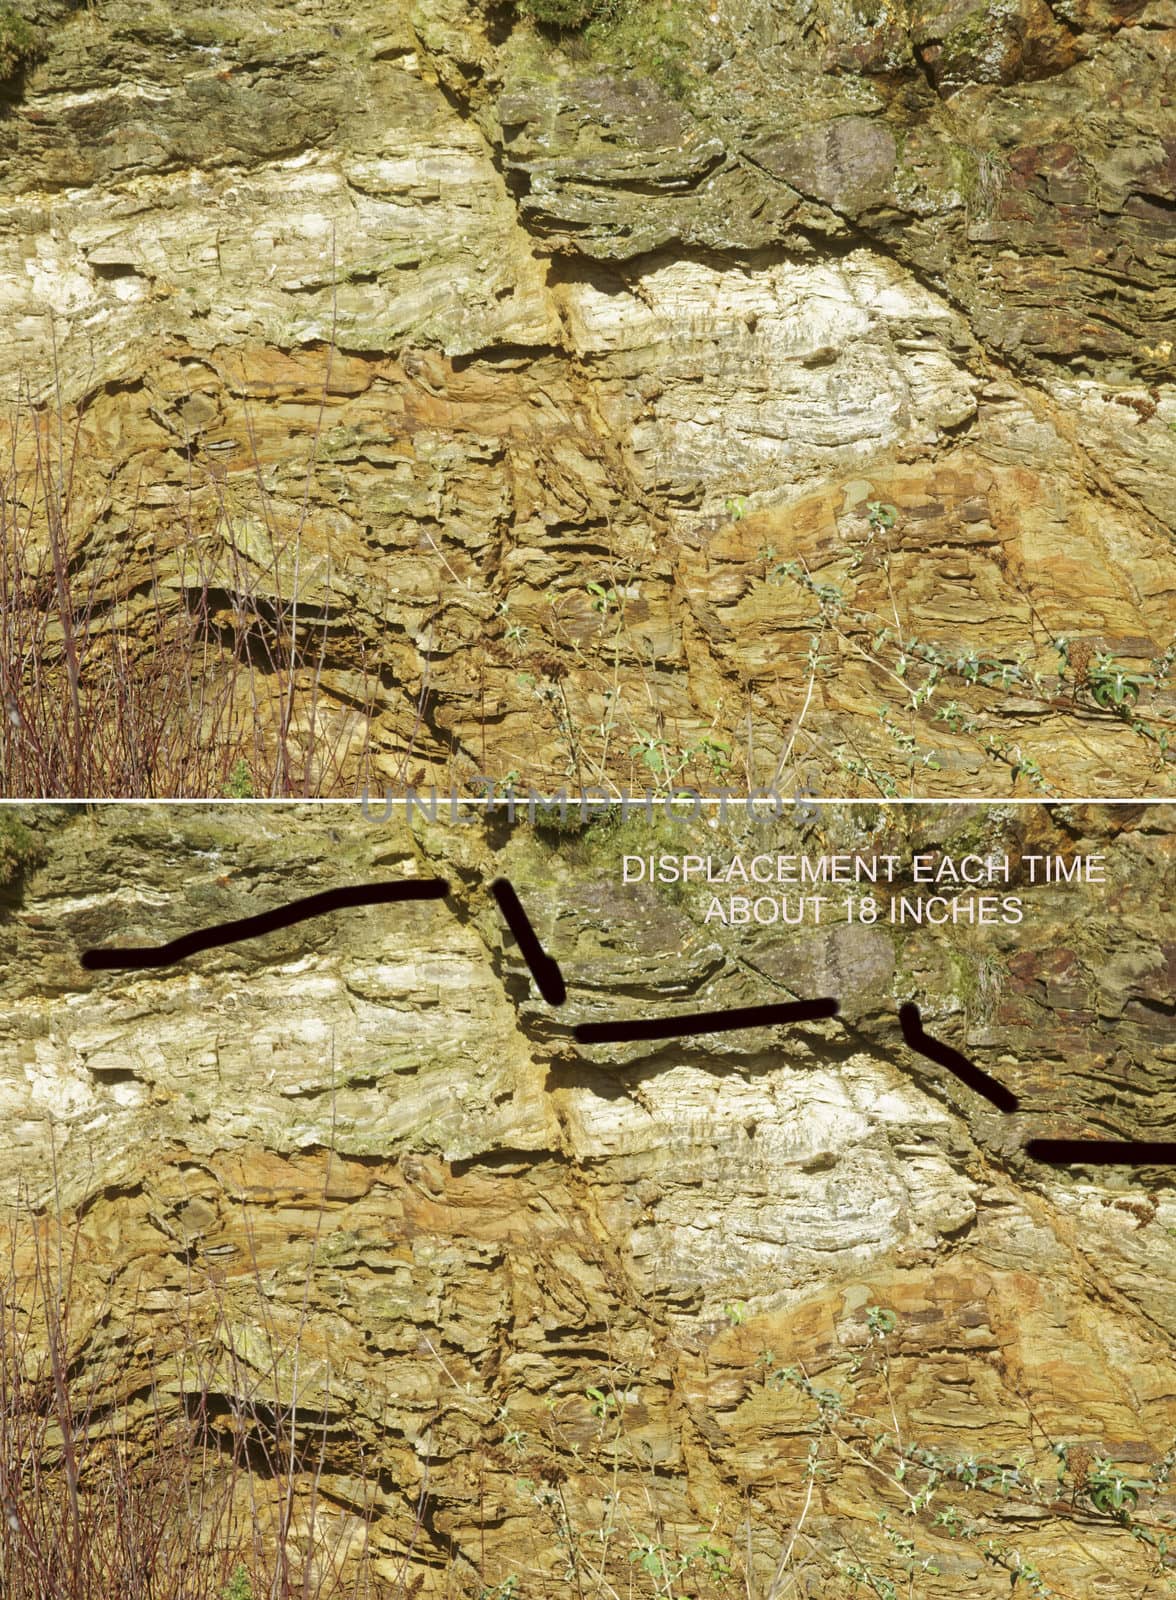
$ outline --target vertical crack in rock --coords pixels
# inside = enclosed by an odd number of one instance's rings
[[[11,793],[305,794],[514,776],[519,784],[808,784],[854,794],[1156,794],[1171,787],[1173,416],[1170,55],[1159,0],[1138,6],[855,7],[819,0],[796,15],[755,0],[627,4],[579,31],[534,25],[526,7],[447,1],[239,13],[220,7],[163,26],[112,0],[82,13],[27,0],[34,38],[7,89],[0,138],[0,296],[8,533],[24,609],[3,765]],[[39,749],[35,658],[51,705],[70,669],[43,571],[46,461],[73,463],[57,495],[80,635],[80,674],[99,704],[114,667],[140,685],[136,741],[91,720],[92,771],[72,771],[68,729]],[[145,749],[150,725],[189,726],[178,708],[198,700],[200,752]]]
[[[567,1548],[536,1495],[546,1483],[587,1549],[608,1483],[627,1508],[625,1534],[598,1557],[616,1588],[642,1538],[687,1551],[709,1536],[766,1583],[788,1542],[816,1438],[827,1490],[811,1509],[805,1558],[831,1584],[847,1541],[883,1573],[889,1546],[872,1513],[894,1509],[871,1462],[907,1464],[917,1494],[926,1460],[892,1455],[894,1434],[950,1467],[953,1501],[991,1537],[1067,1592],[1086,1593],[1108,1565],[1145,1587],[1150,1554],[1096,1494],[1100,1459],[1145,1485],[1174,1434],[1174,1223],[1170,1173],[1041,1167],[1023,1151],[1030,1133],[1171,1134],[1173,832],[1163,808],[824,808],[812,824],[599,823],[589,829],[365,820],[355,811],[153,807],[22,812],[0,919],[0,1088],[7,1294],[27,1294],[35,1266],[29,1204],[69,1245],[69,1370],[89,1380],[130,1455],[155,1448],[157,1419],[199,1415],[217,1461],[239,1440],[259,1458],[286,1450],[297,1504],[316,1486],[345,1572],[364,1564],[374,1592],[464,1593],[528,1562],[556,1583]],[[626,861],[891,857],[903,866],[877,903],[914,896],[913,851],[957,859],[1008,858],[1020,922],[919,924],[715,919],[712,902],[738,886],[622,879]],[[84,972],[79,952],[116,943],[156,943],[340,885],[437,875],[454,886],[450,902],[354,906],[150,972]],[[846,1020],[579,1047],[569,1025],[603,1017],[668,1017],[822,994],[839,995]],[[931,1506],[903,1519],[924,1558],[919,1594],[1005,1593],[1008,1579]],[[904,1048],[897,1013],[913,996],[927,1030],[1015,1090],[1021,1109],[1006,1117]],[[568,984],[567,1004],[552,1009],[529,983],[487,886],[506,876]],[[1028,860],[1102,859],[1104,882],[1029,881]],[[967,1461],[1009,1479],[1002,1496],[969,1484]],[[1157,1479],[1146,1515],[1171,1515],[1171,1492]],[[263,1530],[278,1514],[266,1491],[257,1502]]]

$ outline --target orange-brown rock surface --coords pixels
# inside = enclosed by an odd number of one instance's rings
[[[514,775],[524,784],[764,785],[860,794],[1163,794],[1171,785],[1173,581],[1173,5],[962,6],[626,0],[577,30],[544,27],[539,6],[428,0],[204,7],[20,0],[40,40],[0,88],[0,380],[7,400],[4,547],[23,551],[29,631],[6,624],[6,792],[305,792]],[[45,727],[69,689],[61,591],[46,550],[52,523],[87,636],[76,720],[87,732],[133,723],[135,753],[109,739],[92,770],[47,753]],[[135,712],[96,686],[115,655],[140,690]],[[179,733],[167,750],[146,748],[153,719]],[[49,662],[41,698],[28,686],[32,660]]]
[[[70,1374],[98,1380],[102,1425],[127,1448],[198,1392],[214,1418],[209,1474],[239,1428],[298,1418],[297,1505],[317,1480],[320,1533],[361,1553],[371,1595],[666,1594],[759,1595],[875,1592],[928,1597],[1029,1591],[1076,1597],[1167,1594],[1176,1402],[1176,1211],[1169,1169],[1045,1165],[1025,1153],[1029,1137],[1172,1138],[1173,834],[1165,807],[1134,808],[824,809],[807,824],[603,823],[588,831],[364,821],[356,810],[44,809],[7,833],[0,1003],[0,1186],[18,1243],[3,1272],[5,1306],[23,1303],[32,1270],[30,1204],[53,1242],[60,1213],[69,1272]],[[625,856],[709,854],[717,864],[761,854],[899,861],[876,922],[846,920],[834,889],[821,924],[732,927],[710,916],[714,886],[622,882]],[[90,948],[159,942],[336,885],[437,875],[451,886],[446,901],[346,910],[145,972],[86,972],[79,957]],[[912,881],[914,852],[933,861],[1007,857],[1022,921],[899,926],[884,908],[930,892]],[[577,1044],[574,1025],[823,996],[839,998],[837,1018],[634,1044]],[[543,1003],[487,889],[498,874],[509,877],[569,989],[562,1009]],[[927,1030],[1020,1097],[1006,1115],[902,1040],[897,1006],[913,999]],[[1030,882],[1029,856],[1101,859],[1104,883]]]

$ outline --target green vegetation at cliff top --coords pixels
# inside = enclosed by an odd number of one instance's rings
[[[519,11],[545,30],[555,30],[579,52],[653,78],[679,96],[687,86],[694,45],[702,30],[701,13],[705,8],[695,0],[666,4],[664,0],[517,0]]]
[[[11,79],[40,52],[41,41],[36,29],[12,5],[0,5],[0,83]]]

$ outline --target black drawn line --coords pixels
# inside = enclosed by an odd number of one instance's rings
[[[1024,1149],[1029,1156],[1044,1163],[1059,1165],[1124,1165],[1131,1166],[1176,1164],[1176,1141],[1032,1138],[1026,1142]]]
[[[544,951],[536,935],[513,887],[506,878],[497,878],[490,885],[490,891],[494,896],[545,1001],[552,1006],[563,1006],[567,996],[566,985],[557,962]]]
[[[776,1003],[666,1017],[579,1024],[573,1028],[573,1036],[581,1043],[637,1042],[644,1040],[680,1037],[825,1018],[837,1015],[839,1008],[834,998],[791,1003]]]
[[[196,930],[158,946],[92,948],[81,954],[81,965],[88,970],[132,970],[169,966],[205,950],[252,938],[333,911],[360,906],[446,898],[450,885],[442,879],[403,879],[392,882],[336,888],[299,899],[269,911]],[[840,1012],[836,998],[759,1005],[665,1017],[577,1024],[571,1032],[579,1043],[623,1043],[691,1036],[834,1017]],[[1050,1165],[1176,1165],[1176,1141],[1034,1138],[1025,1142],[1025,1154]],[[906,1045],[944,1068],[999,1109],[1011,1114],[1020,1103],[1011,1091],[951,1047],[925,1034],[917,1005],[910,1001],[900,1006],[899,1019]],[[544,952],[511,883],[500,877],[489,886],[546,1002],[562,1006],[568,995],[558,963]]]
[[[365,905],[445,898],[450,889],[447,881],[439,879],[407,879],[391,882],[335,888],[299,899],[254,916],[229,921],[191,932],[158,946],[92,948],[81,954],[81,965],[88,970],[136,970],[168,966],[204,950],[260,936],[328,912]]]
[[[1016,1095],[953,1048],[927,1035],[922,1028],[919,1009],[913,1002],[906,1002],[899,1008],[899,1018],[904,1039],[908,1047],[946,1069],[968,1087],[985,1098],[1003,1112],[1010,1113],[1017,1109],[1019,1102]]]

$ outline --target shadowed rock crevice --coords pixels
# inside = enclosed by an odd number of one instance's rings
[[[375,1594],[475,1594],[523,1567],[558,1590],[568,1557],[595,1549],[610,1586],[658,1592],[628,1555],[646,1540],[686,1554],[711,1537],[738,1579],[765,1593],[806,1494],[810,1445],[822,1463],[796,1576],[840,1596],[847,1548],[873,1572],[896,1571],[877,1514],[899,1515],[920,1553],[919,1600],[1008,1593],[1008,1568],[984,1556],[985,1539],[1065,1593],[1089,1593],[1108,1564],[1144,1594],[1161,1569],[1101,1492],[1107,1461],[1138,1486],[1127,1516],[1145,1529],[1174,1513],[1163,1469],[1175,1427],[1173,1199],[1170,1171],[1045,1167],[1024,1154],[1028,1136],[1172,1130],[1172,830],[1162,808],[824,808],[808,827],[605,822],[557,840],[550,831],[362,821],[357,811],[145,807],[26,813],[26,873],[0,924],[0,1096],[7,1134],[0,1157],[7,1306],[31,1293],[38,1259],[66,1264],[70,1378],[95,1396],[93,1439],[117,1439],[125,1463],[157,1461],[169,1428],[202,1443],[205,1482],[237,1463],[250,1470],[263,1549],[270,1552],[289,1484],[303,1546],[310,1493],[332,1509],[320,1532],[346,1575]],[[913,856],[1010,855],[1022,921],[983,927],[825,921],[792,928],[709,923],[710,885],[620,882],[624,856],[799,854]],[[148,973],[84,971],[82,949],[164,941],[336,886],[444,874],[451,902],[353,906]],[[654,1041],[578,1046],[561,1024],[612,1016],[666,1016],[775,1000],[837,993],[846,1019]],[[924,1028],[1015,1090],[1021,1109],[1005,1117],[903,1045],[898,1010],[914,998]],[[565,1006],[543,1004],[488,888],[506,876],[569,988]],[[1104,857],[1103,884],[1029,883],[1026,856]],[[604,1493],[619,1494],[625,1521],[601,1549]],[[946,1472],[928,1503],[912,1508],[895,1486],[919,1493],[934,1462]],[[980,1534],[935,1519],[946,1494]],[[914,892],[905,867],[879,901]]]
[[[25,598],[3,693],[18,706],[2,756],[9,792],[310,793],[516,775],[522,785],[801,786],[858,794],[1146,794],[1170,788],[1173,486],[1171,52],[1164,0],[1133,6],[812,5],[802,13],[751,0],[610,6],[582,29],[536,27],[525,9],[458,2],[162,13],[147,20],[122,0],[67,11],[27,1],[45,41],[0,120],[0,389],[8,402],[5,530]],[[100,756],[87,773],[35,736],[70,676],[60,598],[43,592],[53,502],[81,631],[82,719]],[[88,715],[113,701],[120,651],[141,688],[137,709]],[[180,724],[198,758],[149,746],[152,723]],[[134,727],[133,756],[119,756],[118,725]]]

